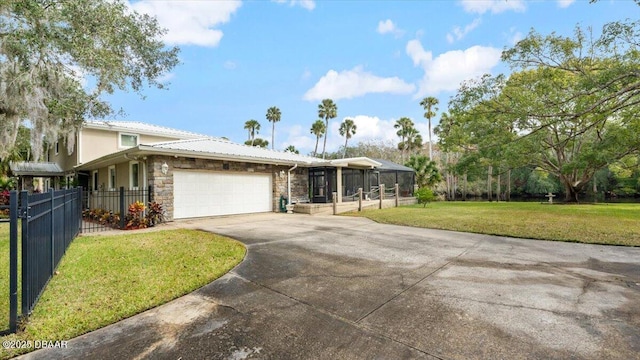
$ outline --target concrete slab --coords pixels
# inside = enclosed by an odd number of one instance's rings
[[[229,274],[194,293],[111,326],[69,341],[67,349],[38,351],[23,357],[29,359],[96,358],[238,359],[253,358],[375,359],[408,358],[447,359],[523,358],[622,359],[640,358],[640,249],[517,239],[385,225],[358,218],[277,214],[254,215],[173,222],[172,226],[197,228],[233,237],[248,245],[247,258]]]

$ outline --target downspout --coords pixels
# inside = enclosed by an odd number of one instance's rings
[[[288,170],[288,193],[287,204],[290,205],[291,203],[291,171],[295,170],[298,166],[297,162],[292,168]]]

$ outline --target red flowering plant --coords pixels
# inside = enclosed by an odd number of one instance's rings
[[[125,229],[138,229],[147,228],[149,223],[148,219],[143,214],[146,207],[141,201],[136,201],[128,206],[128,213],[125,218],[126,224]]]

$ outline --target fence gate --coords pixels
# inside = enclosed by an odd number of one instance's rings
[[[18,282],[20,278],[21,292],[21,315],[24,319],[30,314],[71,242],[79,234],[82,216],[82,188],[76,188],[37,194],[29,194],[25,191],[20,192],[12,191],[10,195],[10,311],[9,328],[10,332],[16,332],[18,319]],[[18,247],[20,242],[22,265],[19,278],[18,274]],[[19,218],[21,223],[21,235],[18,239],[18,228]]]

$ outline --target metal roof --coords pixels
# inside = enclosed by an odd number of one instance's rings
[[[376,167],[380,170],[390,170],[397,171],[416,172],[412,168],[398,164],[388,160],[380,159],[373,159],[376,161],[382,164],[381,165],[381,166]]]
[[[356,157],[354,158],[347,158],[331,160],[330,159],[329,164],[336,166],[345,167],[369,167],[371,168],[378,167],[382,164],[379,162],[366,157]]]
[[[17,176],[40,176],[44,177],[51,176],[60,176],[64,175],[63,170],[56,163],[48,162],[44,162],[40,163],[36,162],[10,162],[10,168],[13,174]]]
[[[132,121],[126,121],[88,120],[83,125],[83,127],[95,129],[104,129],[114,131],[138,133],[152,135],[156,135],[174,137],[180,139],[207,138],[212,138],[212,136],[160,126],[152,124]]]
[[[181,140],[151,144],[140,145],[140,150],[147,150],[151,149],[164,150],[172,152],[176,151],[183,153],[203,154],[209,156],[217,156],[227,158],[236,158],[240,160],[254,160],[260,162],[267,161],[273,163],[281,162],[284,164],[292,163],[311,164],[324,161],[322,159],[286,152],[239,144],[227,140],[212,138],[202,138],[200,139]]]

